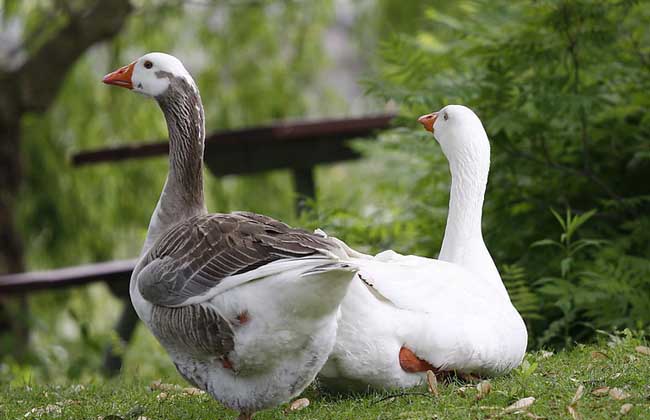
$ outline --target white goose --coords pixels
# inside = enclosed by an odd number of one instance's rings
[[[320,375],[324,386],[335,389],[394,388],[410,387],[423,383],[427,369],[439,373],[453,371],[463,374],[494,375],[503,374],[519,365],[524,355],[527,343],[527,332],[523,320],[512,304],[494,263],[483,241],[481,230],[482,209],[490,162],[490,148],[487,136],[479,118],[467,107],[450,104],[438,112],[420,117],[419,121],[434,134],[450,164],[452,181],[448,220],[439,260],[413,256],[404,256],[392,251],[386,251],[373,257],[347,250],[355,256],[354,263],[360,269],[342,304],[336,345]]]
[[[170,144],[170,168],[160,199],[153,213],[140,259],[131,277],[130,294],[136,312],[168,352],[181,375],[194,385],[205,390],[228,407],[239,411],[241,420],[249,420],[254,412],[280,404],[300,393],[312,380],[325,362],[334,344],[338,309],[356,270],[343,261],[348,257],[337,242],[286,225],[271,218],[250,213],[208,214],[204,205],[202,170],[204,142],[204,113],[196,83],[177,58],[161,53],[150,53],[104,77],[103,83],[121,86],[154,98],[162,109],[168,125]]]

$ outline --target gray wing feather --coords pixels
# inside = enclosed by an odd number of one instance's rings
[[[303,230],[293,228],[270,217],[243,212],[228,214],[214,214],[197,216],[172,227],[154,243],[147,257],[146,263],[137,276],[137,284],[140,292],[145,299],[157,305],[168,306],[179,306],[192,297],[200,296],[217,285],[226,277],[247,272],[280,259],[308,257],[320,254],[324,256],[338,248],[335,242]]]
[[[234,349],[234,334],[232,326],[227,319],[219,314],[215,308],[197,304],[178,307],[153,306],[150,326],[155,336],[162,342],[198,357],[205,355],[223,356]]]

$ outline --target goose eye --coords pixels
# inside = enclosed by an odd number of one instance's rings
[[[447,113],[444,113],[443,116],[443,118],[445,121],[449,119],[447,118],[449,118]]]
[[[152,62],[147,60],[147,61],[144,62],[144,67],[147,69],[151,69],[153,67],[153,63]]]

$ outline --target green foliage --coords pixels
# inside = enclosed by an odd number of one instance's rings
[[[378,76],[367,81],[368,90],[381,99],[394,101],[400,109],[400,124],[413,128],[417,116],[455,102],[471,106],[482,119],[492,143],[492,164],[484,211],[484,238],[495,260],[499,263],[514,300],[525,312],[538,310],[541,318],[526,316],[535,344],[565,345],[592,336],[596,325],[637,327],[648,323],[648,305],[642,305],[636,297],[645,295],[649,279],[646,271],[650,250],[648,183],[650,168],[647,139],[650,135],[650,97],[645,93],[650,85],[650,34],[646,29],[650,23],[650,8],[647,2],[629,1],[598,2],[553,0],[538,2],[466,0],[444,8],[426,7],[426,21],[416,29],[397,34],[383,44]],[[411,143],[422,136],[420,127],[395,131],[393,143],[380,142],[378,148],[387,154],[398,150],[415,170],[391,190],[396,208],[405,209],[420,236],[440,238],[444,224],[433,222],[445,208],[448,183],[446,163],[435,165],[427,158],[440,152],[432,141],[429,153],[413,149]],[[398,251],[435,256],[437,244],[395,240],[393,244]],[[385,178],[397,180],[403,168],[385,164]],[[562,226],[561,237],[528,245],[553,232],[558,221]],[[576,209],[571,213],[549,217],[548,207]],[[607,238],[607,242],[575,237],[578,227],[588,237]],[[524,270],[513,274],[508,264]],[[428,209],[420,214],[409,210],[415,208]]]
[[[526,395],[530,393],[529,388],[531,382],[535,380],[534,375],[537,370],[538,370],[539,364],[531,355],[527,354],[522,362],[520,366],[513,370],[512,376],[519,387],[518,393]]]
[[[526,273],[524,268],[516,264],[510,265],[506,264],[501,267],[501,276],[512,302],[526,322],[530,331],[532,321],[541,319],[539,297],[531,287]]]
[[[21,196],[18,222],[28,247],[28,262],[31,269],[75,264],[137,255],[151,213],[166,175],[166,158],[74,168],[69,165],[69,156],[76,151],[134,142],[166,138],[166,123],[154,102],[101,84],[102,75],[148,51],[161,50],[176,54],[183,59],[201,87],[208,131],[255,125],[306,114],[310,106],[308,94],[320,94],[318,86],[307,92],[305,87],[314,84],[324,63],[321,38],[331,13],[329,2],[304,3],[252,3],[223,5],[208,3],[187,7],[175,4],[144,1],[129,20],[121,35],[108,46],[90,52],[75,65],[51,110],[45,116],[28,116],[23,122],[23,147],[25,159],[25,181]],[[215,211],[247,209],[291,220],[293,208],[291,186],[287,172],[249,176],[243,179],[207,180],[209,208]],[[46,2],[33,9],[42,21],[49,11],[60,13],[59,9]],[[330,104],[323,100],[317,111],[327,110]],[[26,3],[22,14],[33,13]],[[197,42],[201,45],[200,51],[193,47]]]
[[[440,248],[445,223],[448,197],[437,192],[441,188],[446,188],[446,174],[437,173],[432,177],[430,173],[431,167],[446,167],[446,163],[436,144],[424,135],[404,138],[405,129],[393,129],[379,134],[376,143],[358,142],[352,145],[367,157],[367,162],[358,164],[362,168],[351,168],[346,174],[349,179],[350,174],[359,181],[352,190],[344,187],[333,191],[338,196],[320,195],[315,211],[302,219],[304,226],[320,227],[326,231],[339,237],[351,245],[367,252],[379,252],[389,248],[425,256],[435,256]],[[423,203],[421,197],[435,195],[433,202]]]
[[[535,282],[536,290],[546,307],[545,330],[538,340],[539,345],[559,344],[570,345],[572,340],[581,338],[597,329],[614,330],[621,328],[641,329],[650,317],[648,302],[650,286],[650,260],[625,254],[619,243],[594,239],[577,238],[577,232],[595,215],[595,211],[590,211],[580,215],[574,215],[568,209],[564,218],[552,210],[561,228],[559,240],[549,238],[533,243],[532,247],[546,247],[552,250],[551,261],[557,261],[554,275],[543,277]]]
[[[558,240],[547,238],[533,243],[531,247],[551,247],[557,252],[559,259],[558,275],[541,278],[535,282],[538,292],[548,304],[560,310],[561,316],[552,320],[539,340],[540,346],[548,345],[551,340],[558,338],[564,340],[564,345],[570,345],[574,335],[572,331],[576,325],[583,322],[577,316],[580,310],[578,306],[585,294],[590,292],[584,287],[583,281],[592,274],[585,271],[581,271],[577,265],[581,261],[585,262],[585,258],[580,259],[591,248],[601,246],[604,241],[589,239],[575,239],[576,231],[595,214],[595,209],[580,215],[574,215],[568,208],[564,218],[558,214],[555,210],[551,209],[553,215],[561,226],[561,233]],[[547,310],[546,314],[552,314],[552,310]]]

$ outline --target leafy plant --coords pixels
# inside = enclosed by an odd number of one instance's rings
[[[513,370],[513,376],[519,387],[518,393],[523,395],[527,394],[527,391],[530,383],[533,379],[533,375],[537,370],[539,365],[537,361],[531,361],[532,359],[528,354],[517,368]]]
[[[501,267],[501,276],[508,293],[513,304],[517,309],[523,318],[527,325],[529,336],[532,336],[533,321],[542,319],[540,311],[541,307],[540,300],[534,289],[531,286],[524,267],[516,264],[506,264]]]
[[[561,311],[561,316],[553,320],[539,340],[539,345],[543,346],[559,336],[563,339],[565,345],[570,345],[573,338],[572,330],[575,323],[579,323],[577,301],[582,299],[584,279],[592,274],[587,271],[580,271],[577,265],[581,256],[591,248],[601,246],[605,241],[593,239],[576,238],[576,234],[579,228],[595,215],[596,211],[592,210],[582,214],[573,214],[571,210],[567,209],[564,217],[560,216],[555,210],[551,209],[552,214],[561,226],[561,232],[558,240],[547,238],[533,243],[531,247],[550,247],[555,249],[559,255],[559,269],[557,275],[553,276],[542,277],[534,283],[538,292],[549,302]]]
[[[650,86],[650,31],[650,8],[646,2],[622,0],[607,2],[549,0],[542,2],[520,2],[468,0],[456,2],[443,9],[428,7],[422,26],[395,35],[383,44],[378,75],[367,82],[368,90],[380,98],[395,101],[406,125],[419,115],[455,102],[471,107],[482,120],[492,144],[492,165],[484,209],[484,236],[491,254],[500,265],[512,292],[525,284],[540,302],[538,318],[526,319],[537,343],[562,346],[593,336],[594,328],[639,327],[650,321],[648,306],[641,303],[648,285],[647,264],[650,253],[650,191],[646,181],[650,175],[650,97],[644,93]],[[411,208],[443,209],[448,187],[446,164],[436,165],[431,161],[429,168],[415,170],[410,182],[394,192],[396,202],[408,203]],[[410,140],[417,137],[418,129],[395,132],[397,148],[419,163],[426,154],[412,150]],[[569,214],[548,216],[548,208],[574,208]],[[530,245],[555,230],[559,222],[561,230],[559,236]],[[430,221],[438,215],[413,212],[410,217]],[[510,273],[503,269],[504,263],[521,267],[524,272]],[[385,165],[388,179],[401,170]],[[435,244],[429,242],[428,255],[435,255]],[[434,234],[430,229],[426,235],[442,235],[442,226]],[[381,142],[374,147],[388,150],[387,144]],[[437,181],[423,186],[422,179]],[[589,210],[599,208],[597,215]]]

